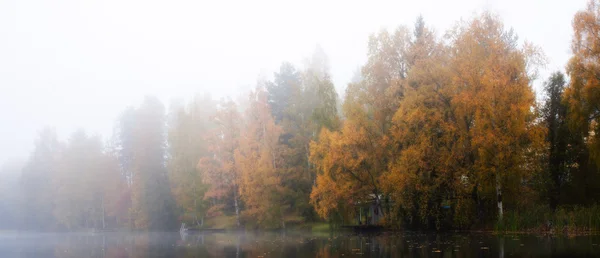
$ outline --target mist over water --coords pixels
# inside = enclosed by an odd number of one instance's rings
[[[33,233],[0,233],[0,256],[8,258],[47,257],[86,257],[109,258],[138,257],[172,257],[176,258],[195,257],[289,257],[401,257],[534,257],[591,257],[600,255],[600,236],[562,237],[537,236],[527,235],[448,234],[416,233],[412,232],[371,234],[335,233],[314,234],[303,232],[279,232],[241,233],[210,233],[194,234],[162,233],[52,233],[45,234]]]
[[[505,0],[408,1],[386,0],[359,2],[265,0],[211,3],[193,0],[154,1],[142,0],[5,0],[0,2],[0,257],[286,257],[600,257],[600,0],[546,1]]]

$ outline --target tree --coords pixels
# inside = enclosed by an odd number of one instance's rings
[[[235,102],[229,100],[221,102],[212,120],[217,125],[208,135],[209,150],[212,155],[201,158],[198,163],[198,170],[202,172],[203,178],[203,182],[209,185],[209,189],[205,194],[204,198],[214,200],[213,205],[207,212],[209,216],[214,216],[221,215],[227,205],[233,204],[236,218],[236,226],[241,227],[240,217],[241,201],[239,196],[241,179],[241,172],[236,163],[235,152],[239,147],[240,123],[241,117],[237,109]],[[215,204],[216,200],[225,203]]]
[[[570,201],[576,202],[598,200],[600,195],[596,194],[600,188],[598,181],[598,165],[600,165],[600,141],[598,137],[600,130],[599,120],[600,116],[600,69],[598,59],[600,55],[600,40],[598,36],[600,29],[600,2],[596,0],[590,0],[586,9],[577,13],[574,17],[572,25],[574,32],[571,47],[573,55],[567,65],[566,72],[570,79],[564,94],[564,100],[568,110],[567,119],[572,138],[573,154],[578,156],[577,168],[571,168],[572,180],[571,194],[573,194]]]
[[[56,132],[52,129],[48,128],[44,128],[40,133],[34,147],[34,149],[24,167],[20,181],[22,193],[22,203],[23,207],[22,212],[22,226],[27,229],[50,230],[55,226],[55,221],[52,213],[53,209],[53,199],[52,180],[56,172],[56,162],[61,149],[61,146],[57,138]]]
[[[180,211],[180,220],[188,223],[192,222],[201,227],[207,208],[203,197],[209,186],[203,183],[203,171],[196,169],[198,162],[201,158],[209,155],[209,148],[206,138],[213,126],[209,118],[212,116],[214,106],[209,95],[203,97],[198,96],[185,108],[176,109],[175,111],[173,124],[170,125],[168,136],[169,157],[167,161],[171,191]]]
[[[127,180],[123,175],[120,166],[117,154],[110,144],[106,144],[103,149],[102,154],[99,158],[98,164],[99,168],[94,176],[93,182],[100,186],[96,188],[99,192],[96,193],[96,200],[98,200],[100,206],[96,208],[96,212],[102,219],[102,228],[127,226],[128,212],[131,202],[131,198],[127,184]]]
[[[546,100],[542,110],[542,114],[547,130],[546,140],[549,148],[548,153],[548,166],[551,182],[548,187],[549,193],[549,202],[550,206],[554,211],[559,203],[562,190],[567,181],[569,160],[568,155],[568,148],[570,135],[567,124],[567,107],[562,99],[564,92],[565,82],[564,75],[559,72],[553,73],[545,84],[544,89],[546,96]]]
[[[24,160],[8,160],[0,166],[0,228],[7,229],[19,229],[20,207],[21,203],[20,202],[22,193],[19,181],[24,164]]]
[[[125,177],[128,187],[131,187],[133,180],[133,166],[134,146],[133,148],[134,141],[135,117],[135,109],[132,107],[128,107],[119,116],[113,137],[113,144],[118,157],[123,176]]]
[[[565,97],[568,102],[570,110],[570,123],[574,129],[580,129],[586,136],[591,135],[590,139],[588,143],[593,156],[598,157],[599,144],[595,133],[600,129],[598,125],[598,119],[600,116],[600,94],[597,93],[600,86],[600,69],[597,61],[591,61],[600,56],[600,40],[597,36],[600,29],[600,23],[597,18],[600,17],[600,3],[594,0],[589,1],[587,9],[576,14],[573,21],[574,37],[571,45],[573,56],[570,60],[567,66],[567,73],[571,78],[569,87],[565,91]]]
[[[347,207],[358,202],[374,201],[376,214],[383,215],[382,200],[388,198],[383,191],[381,183],[382,175],[386,173],[388,165],[390,148],[388,135],[393,114],[397,108],[403,95],[401,85],[406,76],[407,68],[405,53],[408,46],[408,37],[407,30],[400,27],[392,37],[387,31],[371,36],[369,41],[368,62],[362,69],[363,80],[357,83],[353,83],[348,86],[344,106],[344,114],[346,118],[341,127],[341,132],[332,132],[323,128],[318,141],[311,143],[310,159],[319,172],[311,194],[311,202],[320,216],[328,219],[334,212],[342,215],[349,212]],[[372,219],[377,220],[376,215]]]
[[[124,185],[116,159],[104,151],[104,147],[98,137],[89,137],[81,129],[72,134],[64,149],[60,154],[57,162],[56,173],[53,178],[54,204],[54,215],[58,223],[70,230],[85,228],[106,228],[106,218],[116,216],[115,209],[119,196],[119,187]]]
[[[285,189],[289,189],[286,196],[282,196],[286,203],[290,203],[290,209],[303,216],[305,220],[315,219],[314,213],[309,203],[309,194],[315,179],[315,171],[309,160],[309,141],[316,139],[321,128],[325,126],[331,129],[337,129],[339,122],[337,114],[337,94],[329,76],[328,59],[323,50],[317,46],[312,57],[306,61],[306,69],[298,72],[290,63],[283,63],[279,73],[275,73],[273,82],[267,82],[267,86],[271,110],[277,124],[281,126],[283,130],[279,140],[286,147],[282,149],[282,158],[285,162],[279,169],[285,170],[285,176],[281,182]]]
[[[284,116],[286,108],[290,106],[294,92],[300,89],[301,83],[300,75],[294,66],[289,63],[282,63],[279,73],[276,73],[274,82],[269,82],[265,85],[268,92],[268,102],[271,108],[271,112],[274,118],[276,123],[280,123]]]
[[[245,122],[240,139],[239,149],[235,153],[235,161],[241,174],[240,192],[246,206],[245,214],[256,219],[259,225],[266,226],[280,221],[281,228],[285,228],[285,215],[289,202],[283,198],[290,190],[282,185],[282,178],[286,177],[282,164],[283,160],[281,159],[282,147],[279,143],[279,138],[282,132],[282,128],[276,124],[270,114],[269,105],[267,101],[267,92],[260,86],[250,94],[250,106],[246,111]]]
[[[165,133],[164,107],[160,101],[153,97],[146,97],[141,106],[135,110],[132,147],[133,165],[133,171],[131,189],[132,206],[131,208],[133,227],[139,229],[163,230],[173,228],[174,226],[174,204],[169,189],[168,177],[165,165],[166,161],[165,144],[166,144]]]
[[[72,134],[63,151],[61,152],[53,182],[54,198],[55,203],[53,212],[58,222],[69,230],[85,228],[95,228],[102,219],[97,217],[94,210],[101,205],[96,206],[95,198],[99,191],[99,186],[96,182],[101,168],[100,164],[102,152],[102,147],[99,139],[88,138],[84,131],[78,130]]]
[[[311,139],[316,139],[321,128],[325,127],[331,130],[337,130],[340,125],[338,114],[338,96],[330,76],[329,69],[328,59],[322,48],[318,46],[315,50],[312,58],[308,63],[306,70],[303,73],[302,81],[304,86],[302,102],[309,107],[308,112],[310,115],[310,130],[312,135]]]
[[[460,155],[457,149],[453,149],[453,145],[458,143],[456,119],[452,113],[453,107],[451,102],[453,95],[450,78],[448,48],[436,40],[430,29],[426,27],[422,17],[418,17],[406,54],[409,69],[402,87],[404,97],[394,115],[393,124],[389,134],[392,142],[392,156],[389,167],[389,172],[384,177],[383,186],[394,201],[389,219],[399,222],[403,220],[410,226],[430,227],[434,225],[438,228],[442,226],[442,207],[447,201],[456,197],[454,190],[455,178],[458,173],[456,156]]]
[[[462,137],[466,137],[468,143],[464,145],[472,149],[473,160],[471,172],[463,175],[485,193],[490,186],[495,190],[498,220],[502,220],[504,210],[503,195],[507,193],[517,196],[522,182],[528,180],[533,175],[531,160],[542,152],[544,130],[536,121],[534,93],[531,88],[531,79],[528,69],[529,59],[534,57],[527,46],[518,48],[516,37],[512,31],[506,31],[497,17],[485,13],[479,17],[474,19],[457,31],[451,52],[452,82],[456,94],[452,100],[456,117],[461,118],[459,123]]]

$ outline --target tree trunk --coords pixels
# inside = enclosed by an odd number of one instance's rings
[[[239,208],[238,199],[237,190],[238,189],[234,190],[234,202],[236,217],[236,223],[238,228],[240,227],[239,212]]]
[[[503,218],[503,211],[502,194],[500,178],[497,174],[496,177],[496,187],[497,199],[498,217],[498,218],[500,222]]]

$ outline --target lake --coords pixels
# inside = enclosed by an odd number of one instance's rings
[[[500,235],[477,233],[445,233],[439,234],[410,232],[369,234],[337,233],[275,232],[251,233],[207,233],[182,235],[177,233],[110,233],[0,233],[0,257],[107,257],[114,258],[137,257],[281,257],[289,258],[300,257],[587,257],[600,256],[600,236],[570,236]]]

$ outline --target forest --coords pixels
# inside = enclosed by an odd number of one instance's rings
[[[3,178],[0,191],[0,228],[17,230],[76,231],[90,228],[159,231],[176,231],[182,223],[197,228],[264,229],[310,228],[315,225],[348,225],[373,224],[392,229],[434,230],[475,229],[506,230],[598,230],[600,224],[600,124],[600,1],[592,0],[573,19],[572,55],[563,72],[557,71],[548,78],[538,78],[547,58],[537,45],[520,41],[512,29],[506,28],[498,14],[482,13],[459,23],[444,33],[435,32],[421,16],[411,26],[401,26],[392,31],[382,30],[368,37],[367,60],[342,95],[335,91],[324,50],[317,48],[305,69],[284,61],[271,79],[260,79],[253,90],[240,100],[229,98],[213,99],[210,94],[199,94],[190,101],[167,108],[157,97],[147,96],[141,105],[124,109],[114,125],[113,135],[107,139],[78,130],[63,142],[51,127],[41,130],[28,159],[22,168],[5,164],[1,170],[20,169],[19,178]],[[533,85],[537,79],[543,84],[543,92],[535,92]],[[15,182],[16,188],[6,187],[6,182]]]

